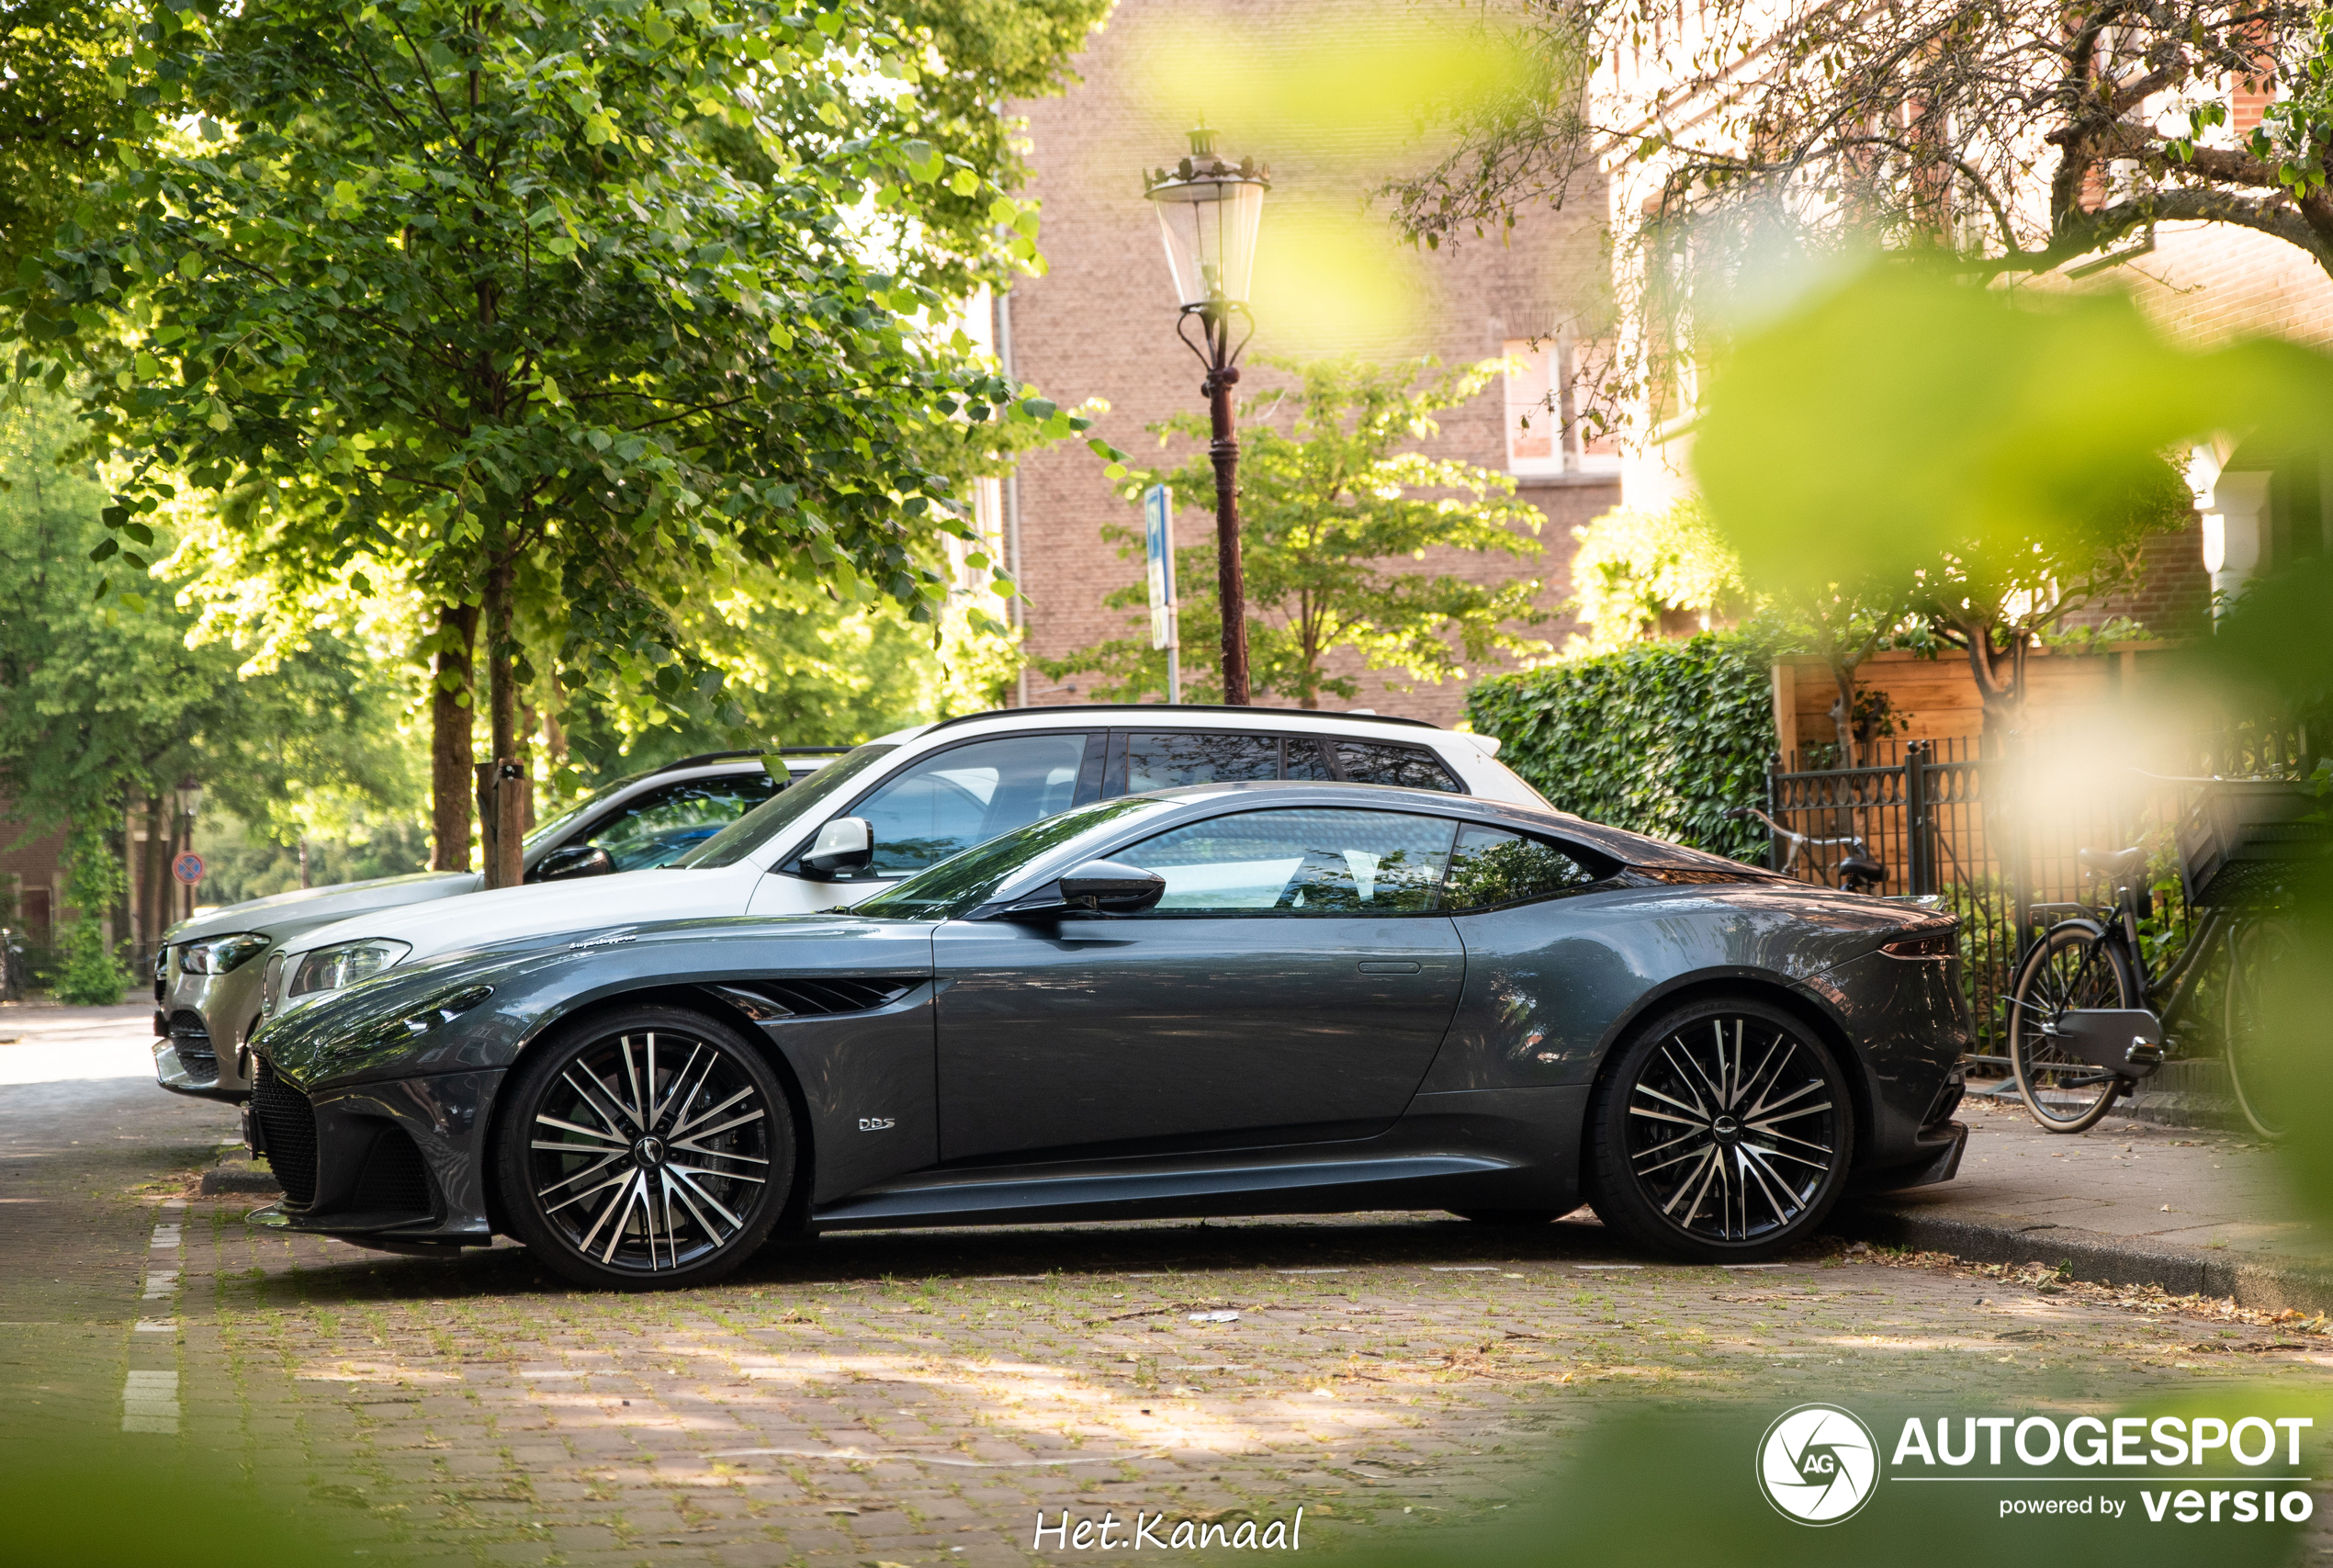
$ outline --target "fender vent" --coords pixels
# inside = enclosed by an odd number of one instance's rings
[[[893,1003],[919,983],[919,978],[797,978],[758,980],[744,984],[726,984],[706,987],[758,1021],[790,1016],[825,1016],[870,1010]]]
[[[262,1126],[269,1165],[283,1184],[287,1202],[303,1209],[314,1201],[317,1172],[317,1138],[313,1111],[307,1097],[277,1079],[271,1062],[261,1057],[254,1077],[252,1109]]]
[[[384,1125],[374,1142],[358,1183],[352,1207],[359,1212],[434,1213],[436,1208],[434,1190],[423,1157],[411,1136],[401,1127],[391,1123]]]

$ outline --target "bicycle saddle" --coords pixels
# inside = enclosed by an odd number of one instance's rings
[[[2117,883],[2126,883],[2139,877],[2144,873],[2147,856],[2144,846],[2135,846],[2115,852],[2107,852],[2085,848],[2079,850],[2079,862],[2083,868]]]

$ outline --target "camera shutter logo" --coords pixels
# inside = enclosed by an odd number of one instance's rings
[[[1756,1458],[1758,1482],[1764,1495],[1776,1510],[1797,1522],[1817,1526],[1839,1523],[1860,1510],[1875,1490],[1879,1472],[1878,1446],[1869,1428],[1852,1413],[1832,1405],[1810,1403],[1786,1412],[1769,1426],[1759,1443]]]

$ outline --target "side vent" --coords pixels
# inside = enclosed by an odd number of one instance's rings
[[[704,987],[759,1022],[790,1017],[828,1016],[873,1010],[896,1001],[920,983],[920,977],[761,979],[742,984],[710,985]]]
[[[418,1146],[404,1129],[392,1123],[385,1124],[375,1140],[359,1179],[353,1204],[355,1211],[369,1213],[408,1213],[426,1215],[435,1212],[434,1191]]]

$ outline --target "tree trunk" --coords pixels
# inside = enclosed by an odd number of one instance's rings
[[[442,605],[438,611],[439,650],[434,656],[432,705],[433,852],[432,870],[466,872],[470,866],[470,848],[474,693],[473,651],[478,617],[475,606]],[[443,677],[454,675],[456,682],[449,691]]]
[[[1980,694],[1984,733],[1993,737],[2013,732],[2019,728],[2024,696],[2027,638],[2020,632],[2010,631],[2006,649],[1995,649],[1992,645],[1993,626],[1967,627],[1967,643],[1972,674]]]
[[[536,823],[532,779],[531,757],[534,735],[538,722],[537,711],[530,696],[520,707],[513,758],[522,768],[525,783],[519,805],[519,817],[522,832],[531,832]]]
[[[1854,727],[1854,708],[1856,691],[1855,665],[1832,662],[1831,669],[1838,693],[1829,714],[1833,722],[1838,750],[1839,766],[1847,768],[1859,767],[1862,763]]]
[[[170,874],[165,808],[161,795],[147,796],[145,845],[139,874],[139,902],[141,906],[141,941],[149,950],[159,942],[162,932],[172,923],[167,917]]]

